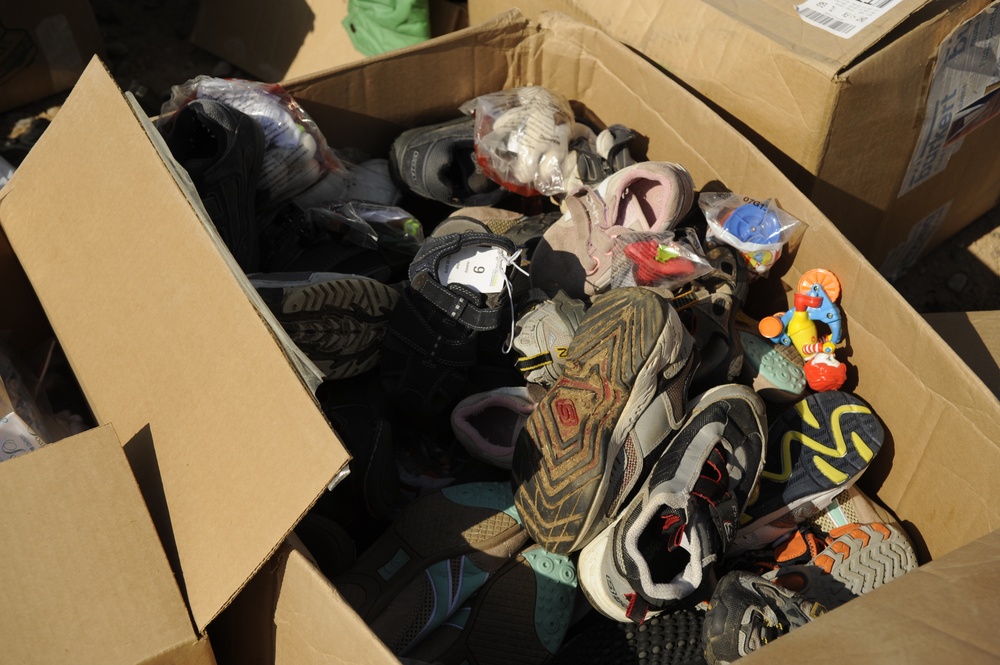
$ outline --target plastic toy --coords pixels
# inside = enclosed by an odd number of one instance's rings
[[[810,387],[818,391],[838,389],[846,380],[847,367],[834,357],[835,349],[843,340],[841,311],[835,303],[841,293],[839,280],[833,273],[824,269],[813,269],[805,273],[800,280],[793,298],[793,307],[786,312],[762,319],[757,326],[761,334],[775,343],[794,347],[806,362],[804,369]],[[817,323],[821,323],[830,331],[828,335],[821,335]]]

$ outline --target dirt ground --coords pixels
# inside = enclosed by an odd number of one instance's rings
[[[106,49],[106,62],[122,89],[133,91],[151,114],[155,113],[173,85],[180,84],[199,74],[218,76],[243,76],[247,75],[190,43],[188,39],[195,24],[199,4],[198,0],[91,0]],[[1000,212],[1000,207],[988,213],[932,252],[894,284],[918,312],[942,312],[1000,310]],[[11,141],[20,136],[23,141],[29,138],[33,118],[53,118],[66,94],[62,94],[0,115],[0,135]]]

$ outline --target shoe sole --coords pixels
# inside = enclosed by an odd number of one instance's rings
[[[409,504],[380,538],[358,558],[358,562],[351,570],[331,580],[344,599],[394,653],[401,653],[442,622],[527,543],[527,536],[517,519],[507,483],[470,483],[445,488]]]
[[[667,342],[673,332],[668,325],[668,303],[647,289],[616,289],[596,299],[573,338],[560,379],[550,389],[528,419],[515,448],[512,470],[516,489],[515,502],[529,535],[551,553],[566,554],[582,548],[607,492],[606,480],[625,435],[654,396]]]
[[[549,665],[578,665],[597,662],[603,665],[633,665],[640,663],[651,665],[696,665],[704,662],[702,635],[704,612],[693,609],[682,609],[647,619],[641,626],[631,623],[618,622],[595,614],[583,620],[573,629],[576,634],[556,655]]]
[[[766,573],[763,577],[800,592],[832,609],[855,597],[869,592],[916,568],[918,564],[916,554],[905,533],[895,526],[881,523],[855,525],[821,552],[807,565],[791,566]]]
[[[257,287],[262,290],[273,288],[280,293],[276,316],[290,337],[329,379],[340,379],[358,375],[372,369],[378,364],[382,339],[385,335],[390,316],[400,297],[396,290],[375,280],[356,277],[345,277],[303,285],[278,287],[279,282],[259,282],[269,286]]]
[[[442,654],[433,658],[435,665],[498,665],[514,663],[521,665],[540,665],[547,662],[560,646],[572,619],[577,581],[575,566],[567,557],[550,553],[537,546],[531,546],[489,579],[473,598],[467,621],[453,644]]]
[[[768,456],[760,479],[759,494],[765,495],[764,502],[755,508],[757,497],[753,498],[744,516],[744,521],[728,555],[734,555],[750,549],[765,547],[803,521],[822,511],[838,494],[852,485],[867,467],[882,445],[884,430],[879,420],[868,405],[850,393],[833,391],[814,394],[788,407],[768,431]]]
[[[806,381],[803,368],[795,364],[780,353],[773,344],[750,333],[739,332],[743,347],[745,367],[749,367],[755,389],[765,400],[786,402],[802,399],[806,391]]]

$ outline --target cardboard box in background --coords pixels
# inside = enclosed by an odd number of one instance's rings
[[[753,288],[757,298],[766,295],[785,303],[800,274],[816,266],[833,270],[843,282],[842,305],[847,328],[849,361],[856,370],[857,383],[850,388],[870,403],[889,433],[883,447],[859,485],[900,517],[927,565],[770,644],[746,662],[799,663],[806,652],[811,662],[985,662],[1000,659],[1000,640],[991,626],[1000,598],[980,591],[1000,584],[1000,536],[992,531],[1000,518],[1000,496],[993,490],[1000,467],[1000,402],[960,359],[803,194],[746,139],[675,82],[607,36],[560,15],[544,15],[539,26],[511,13],[479,26],[407,50],[283,83],[317,122],[332,146],[356,146],[374,155],[385,151],[402,130],[457,116],[459,104],[481,93],[539,83],[564,94],[591,119],[628,124],[648,138],[648,159],[675,161],[689,168],[699,189],[713,183],[759,198],[775,195],[788,211],[809,224],[802,243],[779,272]],[[254,653],[280,665],[352,662],[389,663],[397,662],[361,624],[302,551],[291,545],[278,553],[209,629],[220,663],[242,663]],[[766,297],[749,309],[757,317],[777,310]]]
[[[187,607],[189,636],[193,642],[270,556],[308,508],[344,470],[349,457],[319,407],[296,358],[282,343],[288,339],[219,240],[199,199],[137,103],[127,101],[104,66],[94,58],[52,122],[0,194],[0,285],[5,299],[0,329],[16,329],[9,342],[30,349],[47,330],[57,338],[97,424],[113,423],[160,540],[161,553]],[[91,597],[95,606],[121,596],[152,603],[146,644],[172,645],[177,634],[174,610],[147,596],[147,588],[111,579],[105,596]],[[5,544],[28,538],[52,509],[5,514],[2,527]],[[66,534],[67,547],[84,556],[105,549],[107,534],[76,529]],[[0,659],[17,647],[26,649],[42,634],[27,630],[6,638]],[[32,473],[32,456],[48,452],[48,447],[2,464],[4,473]],[[30,616],[39,623],[64,610],[54,594]],[[4,559],[4,566],[29,567],[35,552],[23,547]],[[125,537],[113,545],[122,548],[145,546]],[[4,601],[1,612],[20,612],[22,608]]]
[[[190,39],[193,43],[237,66],[264,81],[273,82],[308,74],[365,58],[354,47],[341,22],[347,17],[348,0],[295,0],[278,3],[261,0],[236,1],[232,0],[202,0],[196,25]],[[432,37],[468,26],[468,12],[465,3],[448,0],[429,0]]]
[[[592,0],[469,0],[470,20],[475,24],[511,7],[521,7],[531,17],[544,10],[558,10],[597,26],[647,56],[712,105],[755,142],[890,280],[904,273],[913,262],[996,205],[1000,197],[1000,122],[991,120],[1000,107],[994,90],[1000,40],[999,3],[984,0],[902,0],[897,2],[850,0],[633,0],[615,4]],[[852,23],[846,12],[868,17],[865,23]]]
[[[0,8],[0,111],[14,108],[71,88],[93,55],[103,55],[103,43],[90,4],[87,0],[59,0],[45,3],[5,2]]]
[[[974,311],[970,312],[930,313],[922,315],[939,335],[945,340],[996,395],[1000,399],[1000,311]]]

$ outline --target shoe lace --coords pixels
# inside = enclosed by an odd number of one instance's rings
[[[512,350],[515,333],[515,310],[512,286],[510,277],[508,276],[510,271],[505,269],[504,274],[504,286],[507,293],[507,299],[511,310],[510,332],[506,339],[502,352],[506,354]],[[521,265],[519,260],[523,249],[519,248],[511,255],[505,259],[506,266],[521,272],[525,277],[530,275]]]

